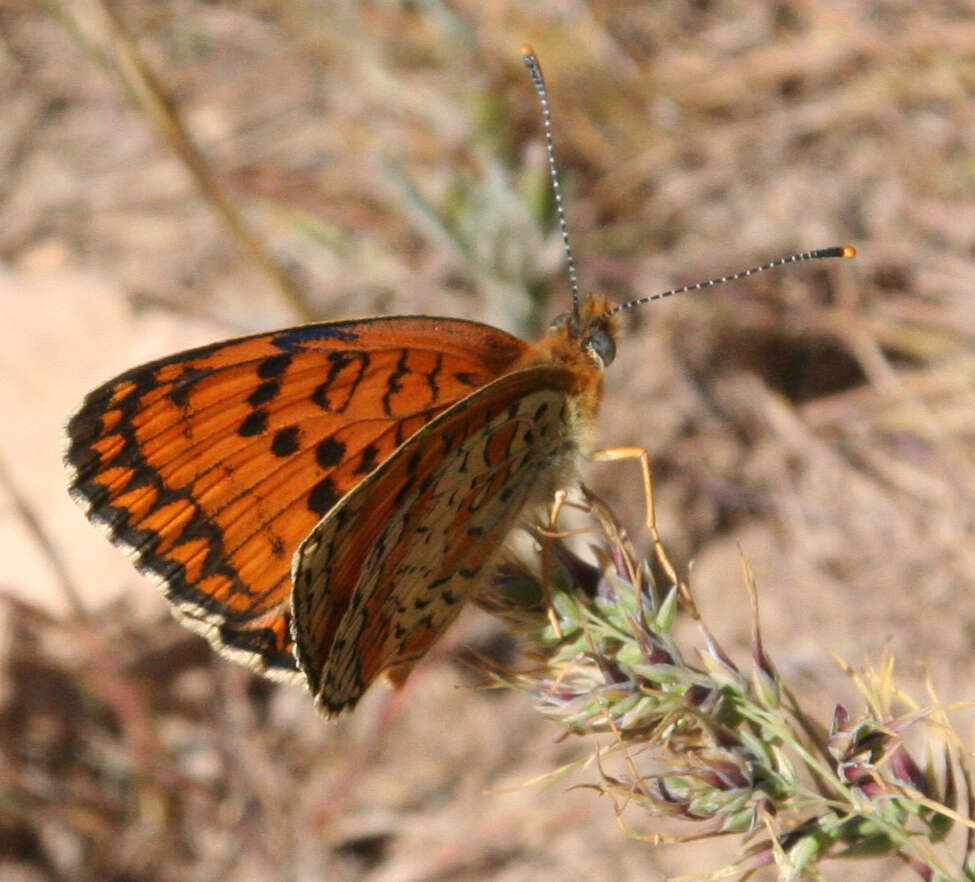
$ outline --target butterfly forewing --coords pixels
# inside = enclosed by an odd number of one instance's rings
[[[399,681],[456,616],[528,501],[546,497],[562,472],[574,468],[576,452],[569,397],[576,380],[566,368],[542,365],[506,375],[451,407],[413,436],[385,464],[345,497],[304,542],[294,561],[293,623],[299,660],[320,708],[330,717],[352,707],[370,683],[386,669]]]
[[[471,322],[420,317],[397,317],[313,325],[201,347],[133,369],[91,393],[69,424],[66,462],[73,471],[71,491],[92,521],[103,526],[114,543],[124,546],[140,570],[158,580],[186,623],[205,632],[221,650],[269,674],[286,676],[296,671],[290,636],[290,561],[300,542],[335,504],[436,415],[506,371],[529,346],[500,330]]]

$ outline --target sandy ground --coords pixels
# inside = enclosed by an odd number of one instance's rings
[[[827,718],[835,701],[857,703],[831,652],[857,663],[891,646],[905,687],[922,695],[922,664],[944,700],[969,700],[975,672],[975,311],[975,14],[970,4],[787,0],[775,3],[341,3],[168,1],[114,6],[185,123],[211,173],[320,319],[389,313],[428,313],[480,319],[532,338],[567,302],[567,284],[548,191],[537,104],[518,51],[533,42],[548,76],[572,237],[584,287],[625,300],[820,245],[854,243],[859,259],[791,268],[628,314],[619,357],[608,373],[600,441],[646,446],[656,466],[660,528],[721,639],[744,655],[749,631],[737,546],[748,556],[761,591],[767,648],[794,689]],[[498,625],[472,610],[399,695],[375,690],[354,717],[326,726],[299,688],[275,687],[222,660],[171,620],[155,590],[87,524],[65,493],[60,427],[87,390],[128,366],[204,341],[297,323],[303,317],[225,224],[149,115],[128,100],[111,63],[125,49],[92,3],[40,4],[0,2],[0,413],[0,593],[0,777],[0,866],[6,879],[644,880],[715,868],[737,845],[656,848],[620,835],[609,802],[573,785],[595,780],[591,767],[547,788],[520,785],[593,750],[537,716],[524,697],[472,691],[456,648],[496,644]],[[627,518],[638,544],[641,503],[635,470],[601,464],[586,477]],[[896,864],[858,864],[856,879],[914,879]],[[831,879],[854,878],[838,864],[824,868]]]

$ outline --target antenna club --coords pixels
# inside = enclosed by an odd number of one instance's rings
[[[858,253],[853,245],[844,245],[819,249],[798,255],[785,259],[789,262],[794,262],[800,260],[832,258],[854,258]]]
[[[536,57],[535,51],[531,44],[527,43],[521,44],[520,51],[522,56],[526,58],[531,57]]]

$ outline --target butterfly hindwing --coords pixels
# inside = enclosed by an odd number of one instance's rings
[[[320,709],[330,717],[352,707],[371,682],[387,670],[398,682],[454,619],[527,503],[548,493],[560,475],[574,468],[575,451],[570,396],[574,381],[571,371],[550,365],[518,371],[502,377],[443,412],[404,444],[385,464],[351,492],[321,522],[302,545],[294,560],[293,623],[298,657]]]
[[[128,552],[139,569],[159,582],[184,622],[207,634],[220,650],[273,676],[288,677],[296,673],[290,633],[290,561],[297,546],[331,508],[436,415],[494,379],[524,354],[527,344],[497,329],[471,322],[421,317],[397,317],[311,325],[210,345],[165,358],[127,372],[92,392],[69,423],[66,461],[72,472],[71,492],[91,520]]]

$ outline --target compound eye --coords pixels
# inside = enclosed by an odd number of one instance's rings
[[[608,331],[603,327],[596,325],[591,331],[586,343],[586,348],[601,364],[604,368],[611,364],[616,354],[616,347],[614,339]]]

